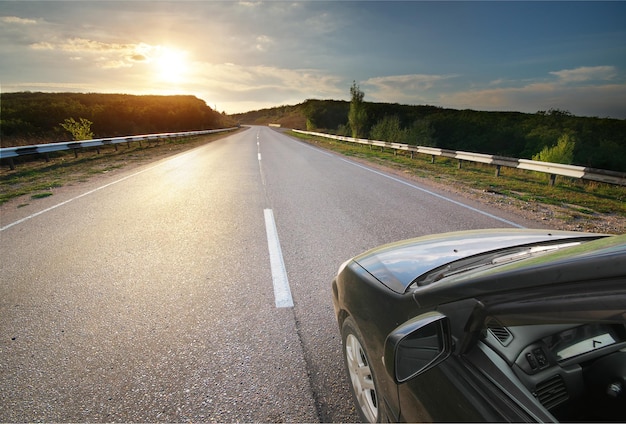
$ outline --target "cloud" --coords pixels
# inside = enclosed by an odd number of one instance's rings
[[[0,17],[0,21],[6,23],[14,24],[29,25],[38,23],[35,20],[31,19],[27,19],[14,16],[3,16],[5,17]]]
[[[557,109],[567,110],[576,115],[587,116],[626,118],[626,105],[623,101],[626,96],[626,85],[617,83],[606,83],[617,78],[618,72],[614,66],[598,66],[594,67],[582,67],[549,73],[558,78],[539,82],[533,81],[517,81],[509,79],[495,79],[478,88],[458,87],[458,75],[433,75],[425,74],[401,75],[371,78],[361,83],[361,88],[365,91],[367,100],[397,103],[418,104],[427,104],[458,109],[466,109],[500,111],[519,111],[529,113],[534,113],[540,110]],[[453,78],[456,86],[451,87]]]
[[[550,74],[557,76],[562,83],[573,83],[594,80],[612,80],[617,74],[617,69],[613,66],[596,66],[594,67],[581,67],[573,69],[569,69],[558,71],[550,72]]]
[[[576,115],[582,116],[615,117],[621,119],[626,118],[626,105],[623,101],[626,96],[626,85],[615,84],[576,86],[567,86],[563,84],[543,82],[545,83],[532,83],[521,87],[493,88],[445,93],[439,94],[436,99],[436,104],[462,109],[502,111],[519,111],[529,113],[534,113],[540,110],[558,109],[567,110]]]
[[[37,50],[54,50],[55,48],[54,44],[47,42],[37,42],[39,43],[34,43],[30,45],[31,48]]]
[[[332,14],[326,12],[322,12],[317,14],[309,14],[305,15],[305,20],[301,30],[305,30],[309,33],[308,37],[314,36],[313,37],[325,34],[331,34],[338,30],[344,23]]]
[[[104,58],[99,58],[98,62],[97,60],[99,66],[103,69],[113,69],[128,68],[132,67],[132,64],[125,60],[107,60],[107,59],[103,57]]]
[[[273,44],[273,39],[266,35],[261,35],[256,37],[256,44],[255,46],[258,51],[263,52],[267,51],[268,47]]]
[[[245,7],[249,7],[251,8],[258,7],[263,5],[263,2],[261,1],[239,1],[238,4]]]
[[[104,69],[126,68],[131,67],[136,63],[142,63],[149,62],[160,55],[165,48],[161,46],[155,46],[144,43],[109,43],[83,38],[74,37],[63,40],[56,40],[33,43],[29,46],[35,50],[48,50],[68,53],[72,54],[72,60],[78,60],[83,59],[83,55],[89,56],[96,65]]]
[[[187,90],[196,93],[210,104],[215,102],[230,113],[236,113],[283,104],[293,104],[300,103],[306,99],[311,98],[325,99],[330,98],[345,97],[347,90],[336,88],[341,85],[342,79],[334,75],[321,70],[301,68],[291,69],[269,66],[246,66],[230,63],[219,64],[203,63],[194,63],[192,67],[194,71],[185,86]]]
[[[148,59],[145,55],[138,53],[134,54],[133,53],[130,57],[129,55],[129,60],[133,61],[134,62],[144,62],[148,60]]]
[[[102,52],[106,53],[115,52],[126,52],[134,50],[138,45],[130,44],[108,43],[81,38],[71,38],[58,42],[41,42],[32,44],[31,47],[35,49],[40,49],[57,50],[69,52]]]
[[[19,83],[7,84],[7,91],[29,91],[31,90],[56,91],[97,92],[98,88],[97,84],[73,83],[61,82],[23,82]]]
[[[424,97],[424,92],[431,90],[438,82],[457,77],[454,75],[439,75],[417,74],[411,74],[407,75],[400,75],[370,78],[362,82],[363,86],[372,87],[373,91],[365,95],[378,101],[391,102],[397,102],[416,101]]]
[[[204,75],[203,79],[198,80],[197,83],[215,87],[219,87],[234,92],[247,92],[266,89],[301,92],[309,95],[320,94],[337,93],[337,85],[340,79],[334,76],[326,74],[322,71],[313,69],[287,69],[268,66],[243,66],[230,63],[226,64],[195,64],[196,74]]]

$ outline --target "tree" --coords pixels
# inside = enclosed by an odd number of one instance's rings
[[[398,116],[386,116],[375,124],[372,128],[370,132],[370,138],[377,140],[392,142],[400,142],[403,135],[403,131],[400,126],[400,122]]]
[[[94,134],[91,130],[91,126],[93,123],[87,119],[83,118],[79,118],[80,123],[72,118],[67,118],[64,122],[60,124],[62,128],[69,132],[75,141],[84,140],[89,140],[94,138]]]
[[[419,119],[414,121],[412,125],[404,130],[401,141],[399,142],[407,144],[425,146],[436,146],[436,141],[434,137],[434,131],[429,120],[427,119]]]
[[[348,118],[349,124],[352,130],[352,135],[355,139],[363,135],[367,118],[365,107],[363,100],[364,94],[354,80],[350,90],[351,96],[351,100]]]
[[[558,140],[556,145],[551,147],[546,147],[539,153],[533,156],[533,160],[556,163],[569,164],[573,163],[575,142],[573,138],[568,134],[563,134]]]

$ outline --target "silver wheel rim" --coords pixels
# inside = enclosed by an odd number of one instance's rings
[[[378,415],[378,403],[373,379],[368,362],[362,347],[358,339],[354,335],[349,334],[346,339],[346,357],[351,381],[359,406],[368,422],[375,422]]]

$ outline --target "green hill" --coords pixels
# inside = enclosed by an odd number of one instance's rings
[[[71,139],[69,134],[61,128],[60,123],[69,118],[78,119],[83,118],[92,122],[91,130],[96,138],[168,132],[174,132],[224,128],[234,125],[234,121],[227,116],[211,109],[204,101],[193,96],[180,95],[176,96],[159,96],[155,95],[139,96],[123,94],[18,92],[1,94],[0,135],[3,147],[52,142]]]

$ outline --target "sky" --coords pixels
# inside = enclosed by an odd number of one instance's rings
[[[203,99],[210,107],[231,114],[284,105],[294,105],[309,99],[350,100],[350,87],[354,81],[365,94],[364,101],[436,106],[446,108],[535,113],[556,108],[576,115],[626,119],[626,2],[544,1],[437,2],[415,1],[120,1],[0,1],[0,89],[2,93],[22,91],[151,94],[191,94]]]

